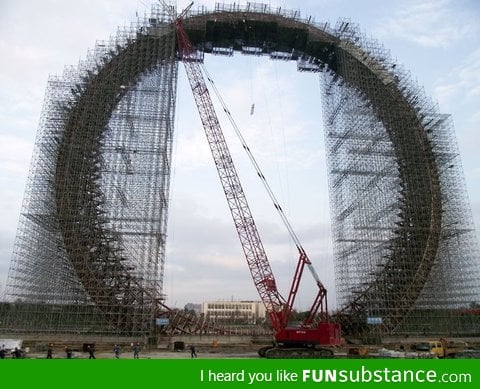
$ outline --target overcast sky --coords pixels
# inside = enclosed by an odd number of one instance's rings
[[[335,302],[332,250],[321,112],[319,75],[297,73],[295,64],[236,55],[232,59],[206,57],[206,65],[245,135],[311,258],[330,292],[330,306]],[[106,39],[115,33],[118,26],[127,25],[150,7],[152,0],[0,0],[0,193],[0,290],[5,285],[22,200],[48,75],[61,73],[65,65],[75,65],[98,40]],[[463,162],[466,182],[476,226],[480,227],[480,135],[480,40],[480,2],[473,0],[409,0],[389,1],[307,0],[302,2],[287,0],[266,2],[272,6],[301,10],[303,16],[313,16],[317,22],[327,21],[334,25],[339,18],[349,18],[360,25],[362,31],[384,44],[398,63],[403,63],[431,98],[438,103],[442,113],[452,114]],[[199,303],[208,299],[257,299],[210,155],[185,77],[183,68],[180,64],[172,189],[164,291],[169,305],[181,307],[188,302]],[[296,252],[243,155],[240,146],[225,128],[253,212],[282,292],[286,294],[297,258]],[[306,310],[312,296],[302,293],[298,307]],[[205,5],[213,9],[215,1],[200,1],[193,6]],[[178,1],[178,8],[185,6],[188,1]]]

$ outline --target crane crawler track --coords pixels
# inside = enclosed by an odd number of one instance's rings
[[[268,359],[326,359],[334,357],[334,350],[327,348],[299,347],[284,348],[276,347],[266,347],[259,350],[259,355]]]

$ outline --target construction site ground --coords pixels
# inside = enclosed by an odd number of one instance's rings
[[[210,343],[198,342],[198,339],[191,339],[197,342],[176,341],[156,346],[142,347],[138,359],[191,359],[190,345],[194,345],[198,359],[253,359],[260,358],[257,351],[268,343]],[[435,356],[420,352],[413,351],[410,345],[423,339],[392,339],[376,345],[348,344],[335,348],[333,358],[435,358]],[[470,338],[468,339],[456,339],[454,342],[459,351],[457,358],[480,358],[480,338]],[[53,359],[67,359],[66,348],[72,349],[72,359],[89,359],[89,354],[80,347],[69,345],[65,342],[55,342],[53,346]],[[47,359],[47,344],[37,343],[36,347],[24,347],[25,358],[32,359]],[[116,359],[113,349],[114,343],[102,343],[98,343],[95,347],[95,359]],[[118,359],[134,359],[133,344],[118,343],[122,349]],[[182,349],[174,349],[179,346]]]

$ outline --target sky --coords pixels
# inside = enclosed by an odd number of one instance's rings
[[[329,306],[335,306],[334,274],[319,76],[314,74],[297,73],[295,63],[275,61],[237,54],[231,59],[206,56],[205,64],[262,168],[329,292]],[[48,76],[62,73],[64,66],[77,64],[96,43],[115,34],[118,26],[128,25],[138,16],[149,10],[153,0],[78,0],[74,2],[58,0],[0,0],[0,194],[0,291],[5,287],[20,211]],[[404,65],[433,101],[438,102],[440,112],[452,114],[475,225],[480,229],[480,135],[480,40],[480,3],[475,0],[400,0],[386,2],[382,0],[303,0],[266,1],[270,6],[301,11],[303,16],[334,25],[339,18],[350,18],[369,37],[376,39],[386,47],[397,62]],[[180,63],[174,146],[174,154],[164,287],[168,305],[182,308],[187,302],[198,303],[214,299],[258,299],[240,247],[184,73]],[[281,292],[286,296],[297,259],[296,251],[232,132],[225,123],[224,130]],[[307,309],[313,297],[306,292],[310,288],[307,281],[299,295],[298,309]],[[195,2],[194,8],[204,5],[212,9],[216,1]],[[177,0],[178,10],[189,3]]]

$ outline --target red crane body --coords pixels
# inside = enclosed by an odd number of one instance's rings
[[[326,302],[326,290],[320,281],[308,257],[297,238],[293,235],[299,253],[299,257],[295,273],[289,293],[288,298],[284,299],[278,291],[276,282],[236,170],[206,85],[196,51],[191,43],[183,26],[183,18],[185,11],[176,20],[176,31],[180,57],[183,62],[218,173],[252,278],[267,312],[275,332],[275,338],[278,345],[283,346],[296,346],[309,347],[317,345],[340,345],[340,325],[329,322]],[[307,317],[299,326],[289,328],[288,324],[292,311],[305,265],[309,267],[316,281],[318,288],[318,292]],[[317,313],[321,316],[323,321],[316,323]],[[279,205],[275,203],[277,210],[283,214]],[[264,180],[263,174],[259,173],[260,178]],[[244,143],[244,148],[249,152],[248,148]],[[226,114],[230,114],[225,107]]]

